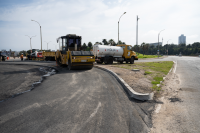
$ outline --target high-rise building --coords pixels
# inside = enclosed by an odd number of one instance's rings
[[[158,46],[158,43],[148,43],[151,47],[153,44],[154,47]],[[159,42],[159,46],[162,46],[162,42]]]
[[[178,42],[178,44],[186,44],[186,35],[185,37],[183,33],[180,37],[179,35]]]

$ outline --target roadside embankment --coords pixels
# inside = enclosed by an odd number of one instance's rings
[[[163,61],[161,62],[146,62],[131,64],[120,64],[116,63],[111,65],[97,65],[112,71],[114,72],[128,84],[135,92],[142,93],[151,93],[153,92],[157,94],[160,90],[161,92],[161,87],[163,79],[163,77],[165,77],[172,67],[173,66],[173,62],[171,61]],[[139,69],[139,71],[131,71],[134,69]]]

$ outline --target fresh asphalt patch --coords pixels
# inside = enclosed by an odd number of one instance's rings
[[[32,90],[43,81],[45,77],[49,76],[56,73],[56,72],[53,68],[44,66],[42,67],[31,65],[24,65],[4,64],[0,64],[0,102],[3,102],[9,99],[9,98],[13,98],[22,94],[28,92]]]

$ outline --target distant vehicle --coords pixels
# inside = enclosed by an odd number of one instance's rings
[[[34,50],[34,52],[29,55],[27,55],[27,59],[30,60],[38,58],[43,58],[42,52],[39,52],[39,50]]]
[[[44,52],[44,50],[42,54],[43,56],[46,61],[50,60],[51,61],[55,61],[55,58],[56,52],[51,51],[53,52]]]
[[[1,53],[0,51],[0,61],[2,58],[2,61],[5,61],[7,59],[7,55],[5,53]]]

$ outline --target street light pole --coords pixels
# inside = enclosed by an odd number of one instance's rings
[[[158,59],[159,57],[159,36],[161,32],[165,30],[166,29],[164,29],[160,31],[158,35]]]
[[[167,56],[168,54],[168,41],[172,39],[169,39],[167,42]]]
[[[48,43],[52,42],[51,41],[47,42],[45,41],[47,44],[47,51],[48,49]]]
[[[136,45],[138,48],[138,21],[139,19],[137,15],[137,19],[136,32]],[[139,51],[138,50],[138,52],[139,52]]]
[[[32,55],[32,50],[31,41],[32,37],[35,37],[37,35],[30,37],[28,35],[24,35],[30,38],[30,42],[31,52]]]
[[[124,12],[120,17],[118,23],[118,46],[119,44],[119,26],[120,18],[127,12]]]
[[[39,23],[40,22],[38,22],[34,20],[30,20],[33,21],[37,22],[38,23],[40,27],[40,31],[41,41],[41,52],[42,50],[42,36],[41,27]]]

